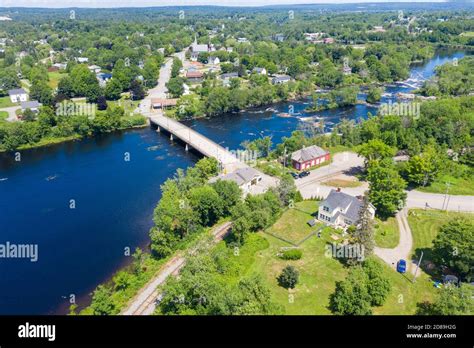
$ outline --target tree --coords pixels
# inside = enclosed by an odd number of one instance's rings
[[[352,236],[351,244],[357,244],[364,247],[363,252],[364,253],[363,258],[369,257],[372,253],[375,245],[374,238],[374,232],[373,219],[372,215],[370,211],[370,203],[368,198],[367,193],[363,196],[363,203],[361,208],[359,212],[359,218],[356,225],[356,228]],[[354,262],[361,258],[355,258],[351,260]]]
[[[441,227],[433,243],[433,255],[436,261],[440,265],[446,265],[460,276],[467,281],[472,281],[474,274],[474,224],[469,219],[462,217],[455,217]]]
[[[31,99],[37,100],[44,105],[52,105],[53,101],[52,90],[45,81],[38,81],[34,83],[33,83],[30,90],[30,95]]]
[[[116,100],[120,99],[122,91],[123,91],[121,82],[117,79],[113,78],[111,80],[107,82],[105,89],[105,97],[109,100]]]
[[[107,109],[108,105],[107,106],[107,101],[105,97],[106,96],[100,96],[97,101],[97,106],[98,110],[102,111]]]
[[[392,161],[390,160],[378,161],[373,161],[370,165],[368,169],[367,179],[369,183],[369,199],[376,209],[376,213],[382,217],[386,217],[391,216],[404,205],[407,195],[405,191],[406,184],[404,180],[401,178]]]
[[[24,121],[30,122],[35,120],[36,118],[36,114],[30,109],[28,108],[23,112],[22,119]]]
[[[140,81],[136,80],[133,80],[130,87],[131,92],[133,101],[134,100],[140,100],[144,98],[145,96],[145,92],[143,87]]]
[[[422,185],[423,187],[429,184],[434,181],[441,169],[443,162],[439,155],[439,151],[437,151],[434,145],[427,145],[424,149],[423,153],[411,157],[406,166],[406,170],[408,181],[416,185]]]
[[[181,60],[179,58],[175,57],[174,56],[173,61],[171,73],[171,78],[175,78],[178,77],[180,70],[181,69],[183,65]]]
[[[230,215],[232,208],[241,200],[242,194],[240,187],[235,182],[226,180],[218,180],[211,185],[222,200],[222,212],[224,216]]]
[[[187,94],[189,95],[184,95],[180,97],[180,98],[177,102],[177,109],[176,114],[181,118],[188,118],[195,117],[203,115],[204,111],[204,106],[200,98],[195,94]]]
[[[369,103],[375,103],[379,101],[380,101],[382,93],[382,89],[375,87],[370,87],[367,94],[366,101]]]
[[[368,292],[371,298],[371,306],[381,306],[385,301],[387,297],[391,290],[391,285],[389,279],[384,277],[383,272],[383,267],[381,263],[372,258],[370,258],[365,260],[362,266],[364,271],[368,277],[368,281],[367,286]]]
[[[368,276],[360,266],[350,268],[349,274],[344,281],[337,282],[335,292],[332,296],[330,306],[333,313],[341,315],[367,315],[372,314],[371,303],[371,297],[367,288]]]
[[[458,287],[451,285],[443,286],[433,303],[426,302],[418,304],[417,314],[426,315],[472,315],[474,312],[474,301],[472,296],[474,288],[471,284],[463,283]]]
[[[386,158],[390,158],[394,156],[396,152],[396,149],[391,147],[387,145],[382,141],[378,139],[373,139],[357,147],[357,153],[361,156],[365,157],[365,161],[366,169],[371,161],[377,160],[381,160]]]
[[[299,272],[292,266],[286,266],[278,277],[278,281],[279,285],[283,287],[288,289],[289,288],[293,289],[296,285],[298,281],[299,276]]]
[[[99,285],[93,293],[91,306],[94,315],[108,315],[115,314],[116,310],[116,307],[111,297],[111,290],[103,285]]]
[[[168,89],[168,93],[174,98],[178,98],[179,97],[184,93],[184,89],[183,85],[184,81],[181,77],[174,77],[176,78],[171,78],[166,84],[166,88]]]
[[[212,187],[208,185],[204,185],[204,186],[192,188],[189,192],[189,199],[192,210],[197,213],[199,223],[204,226],[212,226],[222,215],[223,207],[223,203],[221,197],[217,193]]]

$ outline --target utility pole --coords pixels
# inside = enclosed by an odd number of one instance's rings
[[[417,265],[417,268],[416,268],[412,282],[413,283],[414,283],[416,279],[416,275],[419,267],[421,263],[423,256],[423,250],[421,253],[421,256]]]
[[[447,210],[450,198],[449,194],[450,182],[446,182],[446,186],[445,201],[447,197],[446,206],[444,208],[448,213],[448,210]]]

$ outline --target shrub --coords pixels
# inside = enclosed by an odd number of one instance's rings
[[[301,259],[302,255],[302,251],[298,249],[289,249],[291,250],[286,250],[281,253],[280,257],[285,260],[297,260]]]
[[[279,285],[285,288],[291,288],[291,289],[295,287],[298,281],[299,276],[299,272],[292,266],[286,266],[278,277],[278,281]]]

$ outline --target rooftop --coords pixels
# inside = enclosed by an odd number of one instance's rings
[[[26,91],[22,88],[18,89],[13,89],[8,91],[8,92],[10,96],[15,95],[26,94]]]
[[[307,147],[300,150],[298,150],[292,153],[291,158],[293,160],[297,162],[304,162],[317,158],[324,156],[329,152],[325,150],[319,147],[320,146],[312,145],[314,146]]]

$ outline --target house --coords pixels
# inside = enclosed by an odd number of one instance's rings
[[[246,43],[250,41],[246,38],[244,37],[240,37],[242,38],[238,38],[237,41],[239,43]]]
[[[272,78],[272,84],[274,85],[286,83],[290,81],[291,79],[291,77],[287,75],[279,75],[281,76],[276,76]]]
[[[192,52],[190,58],[191,61],[195,62],[197,61],[199,56],[199,52]]]
[[[357,223],[360,211],[363,206],[363,202],[362,198],[355,197],[340,191],[340,189],[336,190],[332,189],[326,199],[319,204],[318,215],[318,220],[319,220],[327,224],[344,228]],[[371,204],[369,204],[369,210],[372,220],[375,215],[375,207]]]
[[[78,63],[86,63],[88,62],[88,58],[86,57],[78,57],[76,58],[75,58]]]
[[[13,89],[8,91],[9,96],[12,103],[25,102],[28,100],[28,95],[24,89],[22,88],[18,89]]]
[[[208,64],[215,65],[219,64],[220,63],[220,59],[219,58],[215,56],[210,56],[208,60]]]
[[[251,167],[243,167],[245,168],[240,168],[230,173],[212,178],[208,181],[211,183],[220,180],[227,180],[235,182],[242,190],[244,194],[248,194],[250,191],[252,186],[257,185],[262,179],[262,174],[257,170]]]
[[[25,113],[26,109],[30,109],[32,111],[36,113],[39,112],[39,108],[41,105],[37,100],[33,100],[31,101],[21,102],[21,111]]]
[[[197,42],[197,38],[195,35],[195,39],[193,43],[190,47],[191,51],[200,54],[198,53],[210,52],[209,45],[207,44],[198,44]]]
[[[220,75],[219,78],[223,81],[223,85],[226,87],[229,87],[231,79],[238,78],[238,73],[234,72],[230,72],[232,73],[225,73]]]
[[[228,47],[227,46],[226,51],[229,53],[233,52],[233,47]]]
[[[329,152],[315,145],[307,147],[294,152],[291,155],[292,165],[295,169],[299,170],[303,170],[330,160],[330,156]]]
[[[283,42],[285,40],[285,36],[282,34],[281,33],[273,35],[273,40],[279,42]]]
[[[101,71],[101,67],[96,65],[91,65],[87,67],[89,68],[88,69],[92,72],[96,74],[100,73]]]
[[[186,78],[191,82],[198,83],[202,81],[203,77],[203,73],[199,71],[190,71],[188,70],[186,74]]]
[[[67,68],[67,64],[65,63],[54,63],[56,64],[52,64],[52,66],[58,68],[60,70],[65,70]]]
[[[253,72],[257,74],[264,75],[268,74],[267,73],[266,69],[265,68],[255,67],[254,67],[252,71]]]
[[[335,42],[336,41],[332,38],[324,38],[323,41],[324,44],[331,44]]]
[[[350,75],[352,72],[352,68],[348,66],[344,66],[342,70],[343,70],[343,74],[346,75]]]
[[[101,87],[105,87],[106,83],[112,78],[112,74],[108,73],[98,73],[97,72],[96,77],[99,82],[99,84]]]

